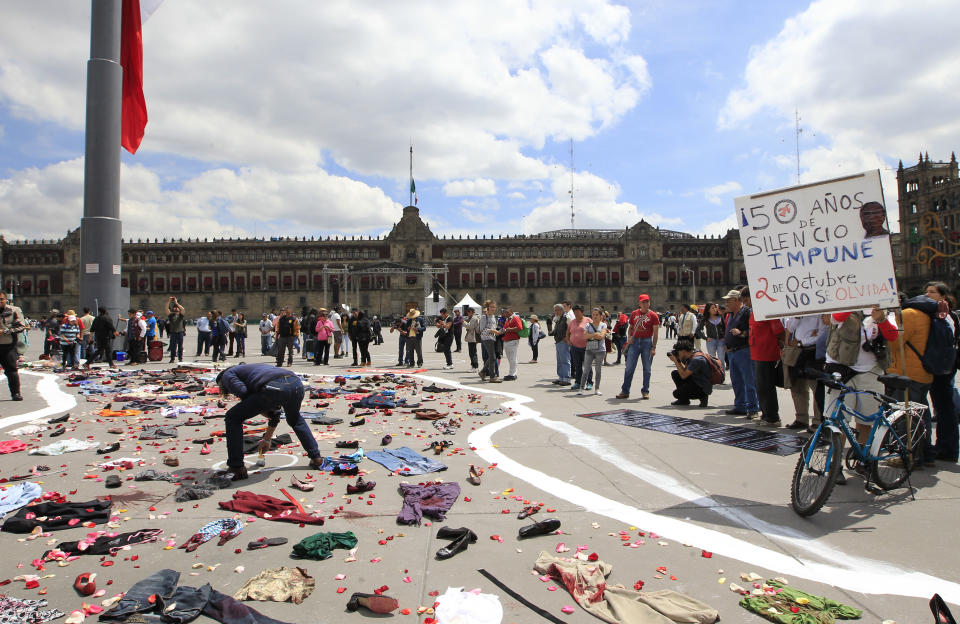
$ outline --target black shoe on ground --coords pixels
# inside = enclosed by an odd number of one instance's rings
[[[70,413],[68,413],[61,416],[47,420],[47,424],[54,424],[63,423],[67,422],[70,417]]]
[[[105,483],[105,488],[117,488],[121,486],[121,478],[117,475],[111,475],[106,478]]]
[[[784,428],[791,430],[796,430],[807,429],[808,425],[799,421],[795,421]]]
[[[672,402],[671,401],[671,405],[676,406],[688,406],[690,405],[690,401],[685,399],[678,399]]]
[[[502,378],[504,382],[505,381],[512,381],[517,379],[517,377],[512,375],[507,375]]]
[[[56,429],[51,433],[49,435],[50,438],[57,437],[64,434],[66,431],[65,427],[61,427]]]
[[[113,452],[119,450],[120,446],[119,442],[115,442],[107,446],[99,449],[96,452],[101,455]]]
[[[739,409],[729,409],[724,411],[726,415],[743,416],[747,415],[747,412],[743,410]]]
[[[466,531],[461,534],[449,544],[436,552],[436,558],[441,560],[450,558],[467,548],[468,544],[472,543],[476,541],[476,535],[471,531]]]
[[[227,467],[227,472],[231,475],[230,479],[235,482],[237,481],[246,480],[249,476],[248,472],[245,466],[239,466],[237,467]]]
[[[700,400],[699,407],[704,408],[708,407],[708,400],[707,398],[703,398],[701,399]]]
[[[843,485],[847,485],[847,481],[845,476],[843,473],[842,468],[840,472],[839,472],[835,481],[835,484],[843,486]]]
[[[11,400],[16,401],[23,401],[23,397],[20,393],[16,393],[11,395]]]

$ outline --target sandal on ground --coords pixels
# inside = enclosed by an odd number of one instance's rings
[[[291,475],[290,483],[291,487],[305,492],[314,490],[314,484],[305,482],[298,479],[295,475]]]
[[[528,506],[523,509],[517,516],[518,519],[524,519],[538,512],[540,508],[537,506]]]
[[[253,550],[262,549],[271,546],[276,546],[286,544],[289,540],[284,537],[273,537],[271,538],[259,538],[258,540],[249,542],[247,546],[247,550]]]
[[[480,486],[480,478],[484,471],[482,468],[478,469],[471,463],[469,467],[467,481],[471,484],[476,486]]]

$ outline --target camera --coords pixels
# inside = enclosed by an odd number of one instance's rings
[[[872,353],[879,359],[885,357],[887,349],[887,341],[882,335],[878,335],[876,338],[865,341],[862,346],[863,351]]]

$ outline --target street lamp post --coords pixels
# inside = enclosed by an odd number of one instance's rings
[[[692,301],[696,301],[696,274],[694,269],[690,268],[683,264],[679,269],[681,273],[685,273],[689,272],[691,275],[691,282],[692,292],[691,297],[688,302]]]

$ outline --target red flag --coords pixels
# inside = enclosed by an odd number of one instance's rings
[[[143,90],[143,58],[140,4],[139,0],[123,0],[122,11],[121,42],[121,56],[120,60],[123,71],[121,145],[132,154],[136,152],[141,142],[148,117]]]

